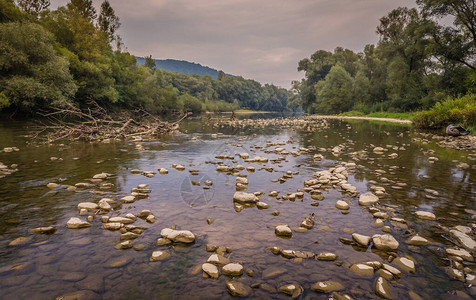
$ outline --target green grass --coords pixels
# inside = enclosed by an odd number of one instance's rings
[[[458,125],[463,127],[472,131],[476,128],[476,94],[470,94],[457,98],[448,98],[445,100],[436,104],[433,108],[428,111],[419,112],[413,120],[415,127],[419,128],[434,129],[440,129],[444,128],[450,124]]]
[[[415,112],[398,113],[388,112],[376,112],[368,114],[365,114],[361,112],[357,111],[351,111],[339,114],[341,116],[353,116],[364,117],[385,118],[391,118],[403,120],[413,120],[417,113]]]

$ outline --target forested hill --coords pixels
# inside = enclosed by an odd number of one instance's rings
[[[218,78],[218,70],[211,68],[207,66],[202,66],[201,64],[180,60],[168,59],[162,60],[158,59],[154,59],[156,67],[162,69],[173,72],[188,74],[207,75],[207,74],[216,79]],[[146,60],[144,57],[136,57],[138,65],[144,65]],[[230,77],[231,75],[226,74]]]

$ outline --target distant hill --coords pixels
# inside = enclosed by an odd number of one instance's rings
[[[216,79],[218,78],[218,70],[196,63],[181,60],[167,59],[165,60],[155,59],[156,67],[162,69],[169,71],[188,74],[209,75]],[[136,57],[138,65],[142,65],[145,64],[145,58],[141,57]],[[228,76],[232,75],[227,74]]]

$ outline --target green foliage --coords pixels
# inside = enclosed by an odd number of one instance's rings
[[[14,22],[0,24],[0,91],[4,95],[2,103],[12,105],[24,112],[28,112],[39,106],[51,104],[61,105],[69,102],[77,89],[69,72],[67,59],[59,56],[54,48],[54,37],[40,26],[32,23],[19,23]]]
[[[156,68],[156,64],[154,58],[153,60],[152,55],[145,57],[145,62],[144,66],[152,70]]]
[[[353,80],[349,73],[339,64],[337,64],[331,68],[329,73],[324,80],[316,84],[316,104],[315,102],[316,111],[326,114],[337,114],[349,110],[353,104],[352,90]]]
[[[198,98],[194,97],[187,93],[185,93],[179,97],[179,100],[183,106],[183,110],[186,112],[190,112],[195,113],[193,114],[200,113],[202,110],[202,103]]]
[[[118,17],[115,14],[115,12],[108,0],[105,0],[101,5],[100,14],[98,18],[98,25],[101,31],[107,35],[109,42],[111,42],[116,39],[116,32],[119,28],[121,24]]]
[[[0,0],[0,23],[18,21],[26,20],[28,19],[28,15],[16,7],[13,1],[5,0]]]
[[[48,0],[17,0],[17,4],[21,9],[35,18],[37,18],[39,14],[50,6],[50,1]]]
[[[2,92],[0,92],[0,111],[3,108],[9,107],[10,106],[10,102],[7,96]]]
[[[293,91],[297,94],[292,97],[291,102],[300,102],[304,110],[310,113],[336,113],[352,109],[366,114],[374,112],[406,112],[427,109],[448,96],[457,96],[475,90],[476,82],[474,54],[476,53],[475,32],[475,24],[476,16],[470,8],[474,8],[474,1],[419,0],[420,9],[402,7],[396,8],[380,19],[377,31],[380,39],[378,45],[366,45],[362,53],[357,53],[337,47],[333,53],[319,49],[308,58],[301,60],[298,65],[298,71],[305,71],[305,78],[300,82],[293,82]],[[455,16],[454,26],[439,25],[439,17]],[[340,75],[331,74],[331,69],[339,64],[348,76],[340,70]],[[353,82],[352,86],[343,82]]]
[[[444,101],[436,103],[434,107],[430,110],[421,112],[416,115],[413,121],[415,126],[418,128],[441,129],[451,124],[474,128],[476,125],[476,94],[471,93],[462,97],[456,98],[448,98]]]

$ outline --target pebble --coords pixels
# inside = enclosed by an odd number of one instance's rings
[[[421,218],[419,219],[430,220],[435,220],[436,218],[436,217],[433,213],[429,212],[421,211],[416,211],[415,213],[416,217]]]
[[[77,229],[89,227],[92,225],[89,222],[85,221],[82,220],[76,217],[73,217],[69,219],[66,224],[66,227],[72,229]]]
[[[223,266],[222,271],[223,274],[226,275],[235,276],[239,276],[243,274],[244,273],[244,269],[242,265],[237,263],[230,263]]]
[[[311,289],[317,292],[326,293],[330,293],[336,291],[342,290],[345,288],[340,282],[332,281],[320,281],[322,282],[318,282],[311,286]]]
[[[364,247],[368,247],[370,243],[372,237],[363,235],[355,233],[353,234],[352,235],[352,239],[360,245]]]
[[[374,289],[375,287],[375,293],[379,296],[386,299],[392,299],[392,297],[390,291],[390,286],[387,280],[382,277],[378,277],[376,281],[375,282]]]
[[[359,196],[359,204],[365,206],[371,205],[377,203],[379,200],[378,196],[377,196],[371,192],[367,192]]]
[[[248,296],[251,291],[251,289],[247,286],[240,282],[233,281],[229,281],[227,282],[226,283],[226,287],[229,293],[233,296],[240,297],[244,297]]]
[[[218,268],[214,265],[210,263],[204,263],[202,266],[202,270],[210,277],[214,279],[218,279],[220,274],[219,273]]]
[[[389,251],[398,249],[399,244],[398,242],[392,235],[388,234],[385,234],[381,235],[377,234],[372,236],[372,241],[375,247],[376,248],[380,250]]]
[[[292,236],[292,231],[288,225],[277,225],[275,229],[275,234],[279,236],[290,237]]]
[[[336,203],[336,208],[343,210],[348,210],[350,207],[348,203],[342,200],[338,200]]]
[[[152,252],[150,259],[149,259],[151,262],[163,260],[169,257],[170,255],[169,253],[165,251],[159,251],[161,250]]]

